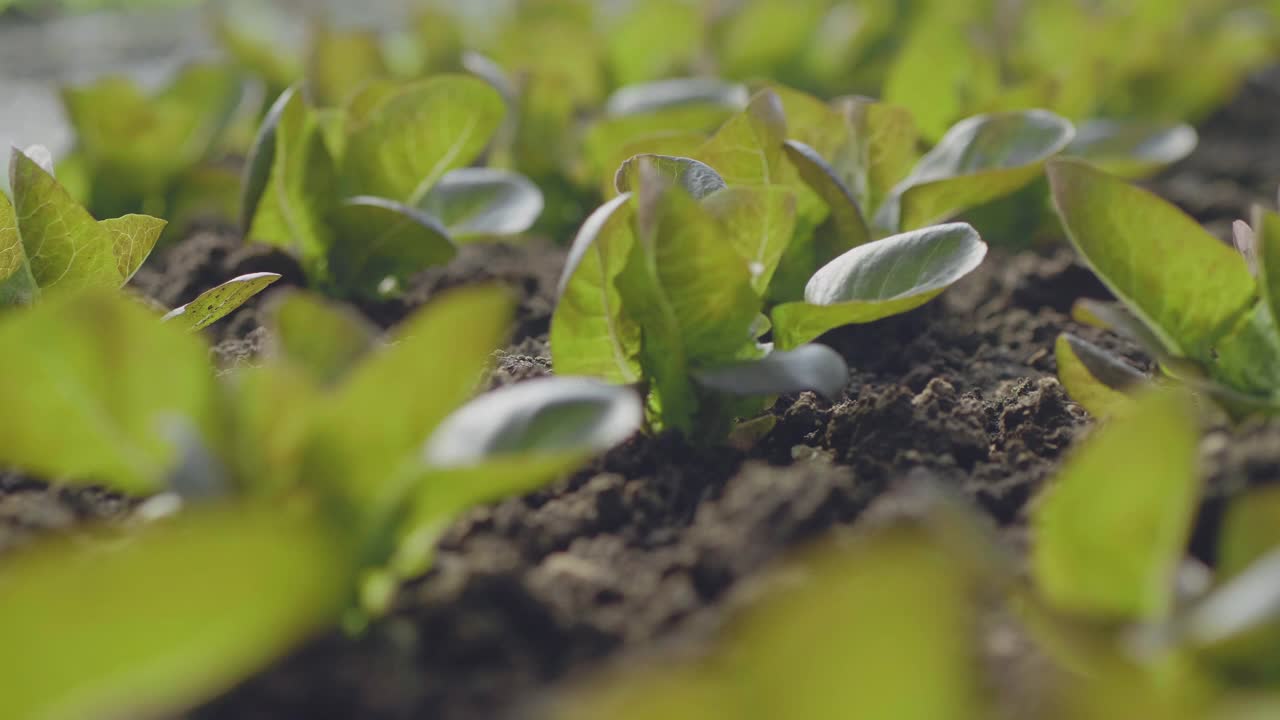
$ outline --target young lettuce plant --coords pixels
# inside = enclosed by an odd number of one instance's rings
[[[94,482],[136,494],[168,489],[188,506],[176,513],[120,531],[124,541],[106,548],[54,541],[4,560],[0,599],[15,612],[0,620],[0,640],[23,649],[24,662],[0,662],[14,686],[0,698],[0,713],[7,717],[73,717],[177,711],[231,686],[310,634],[345,619],[352,627],[385,608],[397,580],[426,568],[436,534],[463,508],[540,486],[631,435],[643,420],[640,399],[627,389],[584,378],[546,378],[496,390],[466,404],[510,321],[511,302],[498,288],[471,288],[440,296],[401,325],[393,342],[381,343],[361,317],[307,294],[285,295],[273,309],[278,340],[270,362],[216,377],[203,344],[188,334],[154,321],[145,309],[107,290],[65,295],[1,317],[0,389],[11,411],[29,420],[0,437],[0,462],[65,482]],[[406,392],[404,377],[419,378]]]
[[[1119,300],[1119,305],[1081,301],[1075,310],[1078,319],[1116,331],[1138,343],[1156,359],[1164,373],[1205,391],[1234,413],[1275,412],[1280,402],[1280,329],[1277,325],[1277,290],[1273,287],[1280,265],[1280,227],[1273,212],[1258,210],[1253,229],[1241,222],[1235,227],[1240,253],[1220,242],[1184,213],[1154,195],[1074,159],[1051,162],[1049,174],[1056,209],[1076,250]],[[1058,353],[1064,381],[1076,399],[1099,397],[1115,399],[1107,390],[1123,389],[1135,380],[1123,361],[1070,337],[1059,340]],[[1097,405],[1090,410],[1108,412]]]
[[[99,287],[117,289],[125,285],[149,255],[166,224],[164,220],[144,215],[129,215],[97,222],[51,174],[48,150],[38,146],[24,152],[14,149],[10,160],[10,183],[13,194],[12,201],[0,192],[0,307],[31,305],[46,295]],[[237,277],[198,296],[195,300],[171,312],[164,318],[192,330],[200,330],[235,309],[281,276],[273,273],[257,273]]]
[[[65,88],[61,93],[64,108],[76,138],[74,151],[59,162],[58,173],[95,216],[109,216],[137,212],[172,217],[181,201],[184,184],[198,182],[199,167],[212,157],[244,101],[244,82],[233,68],[215,64],[193,64],[180,71],[168,86],[150,96],[128,77],[110,76],[85,86]]]
[[[410,275],[453,258],[459,243],[520,233],[529,228],[541,212],[544,201],[536,186],[515,172],[467,167],[484,152],[504,119],[503,99],[487,82],[466,75],[444,75],[402,86],[372,85],[341,112],[319,113],[296,88],[288,90],[276,101],[263,124],[249,158],[244,179],[242,223],[247,238],[284,247],[297,255],[313,284],[337,295],[366,299],[395,295]]]

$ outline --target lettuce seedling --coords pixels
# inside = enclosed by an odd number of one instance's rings
[[[499,93],[479,78],[445,74],[419,83],[370,89],[342,112],[322,114],[308,104],[301,92],[291,88],[276,101],[263,124],[247,164],[244,180],[242,223],[247,238],[284,247],[298,256],[312,283],[333,294],[367,299],[396,294],[410,275],[430,266],[446,262],[455,255],[457,244],[481,238],[517,234],[529,228],[541,213],[543,202],[537,187],[515,172],[465,167],[481,155],[499,128],[505,112]]]
[[[352,627],[385,608],[399,580],[427,568],[436,536],[461,509],[544,485],[633,434],[643,420],[641,401],[631,390],[584,378],[546,378],[503,388],[467,402],[511,320],[511,300],[498,287],[458,289],[433,301],[401,324],[391,342],[381,342],[360,316],[306,293],[281,296],[272,310],[276,341],[267,364],[215,376],[202,342],[155,319],[144,307],[102,289],[63,295],[0,318],[0,382],[0,393],[24,421],[0,436],[0,463],[70,482],[94,482],[138,494],[164,489],[191,506],[161,520],[122,530],[128,542],[92,552],[81,544],[52,542],[5,561],[0,600],[17,613],[0,620],[0,640],[20,648],[41,637],[21,663],[0,663],[22,689],[0,695],[0,714],[8,717],[120,715],[181,708],[227,688],[313,632],[344,619]]]
[[[39,146],[24,152],[14,149],[10,161],[10,183],[13,193],[12,201],[0,192],[0,308],[34,304],[44,295],[98,287],[119,288],[126,284],[149,255],[166,224],[164,220],[142,214],[97,221],[75,201],[49,171],[47,150]],[[164,318],[195,331],[221,318],[281,277],[274,273],[258,273],[237,277],[203,294]]]
[[[141,211],[170,217],[184,184],[196,174],[200,165],[211,158],[245,98],[244,85],[235,69],[218,64],[193,64],[180,71],[168,86],[150,95],[128,78],[112,75],[85,86],[62,89],[63,106],[76,137],[74,151],[59,163],[59,176],[77,179],[72,188],[95,216],[111,216]]]
[[[1143,346],[1157,360],[1165,374],[1202,389],[1236,413],[1274,412],[1280,399],[1280,328],[1276,326],[1277,309],[1271,284],[1280,256],[1275,250],[1278,226],[1275,213],[1258,210],[1254,229],[1242,223],[1236,227],[1238,243],[1255,265],[1201,228],[1198,223],[1158,197],[1079,161],[1062,159],[1049,164],[1049,175],[1056,209],[1078,253],[1120,301],[1121,308],[1099,303],[1079,303],[1076,312],[1079,319],[1118,331]],[[1059,357],[1073,397],[1104,394],[1099,388],[1124,386],[1097,368],[1108,362],[1104,354],[1064,340],[1059,343]]]

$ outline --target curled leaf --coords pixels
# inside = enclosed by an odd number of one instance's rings
[[[419,207],[443,223],[451,237],[457,241],[481,237],[516,235],[528,230],[536,222],[544,207],[543,195],[536,185],[523,175],[502,169],[474,167],[456,169],[445,175],[428,193]]]
[[[825,345],[807,344],[790,351],[776,350],[759,359],[723,365],[693,371],[695,378],[702,386],[734,395],[774,395],[813,391],[829,401],[835,402],[848,381],[848,366],[841,355]]]
[[[614,185],[619,194],[633,191],[637,184],[638,168],[641,163],[649,163],[663,176],[684,189],[696,199],[701,199],[728,186],[723,179],[713,168],[693,158],[654,154],[640,154],[625,160],[618,169],[614,177]]]

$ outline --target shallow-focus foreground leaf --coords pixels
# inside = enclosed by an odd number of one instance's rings
[[[457,251],[445,228],[432,216],[418,209],[387,199],[368,196],[357,196],[343,201],[332,215],[341,232],[329,255],[329,262],[335,282],[343,291],[359,297],[371,298],[398,293],[410,276],[426,267],[443,264],[453,258]]]
[[[726,393],[740,395],[771,395],[813,391],[829,401],[835,401],[848,380],[848,366],[841,355],[825,345],[807,344],[790,351],[776,350],[762,358],[695,370],[694,375],[700,385]]]
[[[1154,195],[1076,160],[1060,159],[1048,164],[1055,207],[1075,247],[1108,288],[1147,324],[1170,354],[1201,362],[1210,361],[1216,342],[1237,325],[1256,300],[1256,286],[1243,258],[1212,236],[1190,217]]]
[[[512,301],[504,289],[494,287],[474,287],[444,293],[400,324],[393,342],[368,354],[333,391],[311,445],[313,467],[317,480],[330,484],[358,507],[383,512],[400,501],[420,469],[417,451],[442,419],[464,402],[475,390],[492,352],[499,346],[510,322]]]
[[[1124,177],[1140,178],[1178,161],[1190,154],[1197,146],[1198,136],[1194,128],[1186,124],[1160,123],[1146,121],[1094,119],[1079,125],[1075,138],[1065,150],[1064,155],[1083,158],[1102,170]]]
[[[35,301],[39,296],[39,289],[32,273],[18,229],[16,216],[12,205],[7,196],[0,192],[0,307],[11,305],[26,305]]]
[[[32,548],[0,563],[0,601],[7,611],[0,619],[0,640],[10,651],[0,663],[7,687],[0,697],[0,716],[59,720],[89,717],[137,717],[176,712],[228,689],[336,618],[350,583],[348,551],[324,528],[302,518],[255,508],[225,507],[186,512],[176,519],[137,530],[119,542],[91,546],[60,540]]]
[[[184,426],[208,438],[213,413],[212,372],[202,342],[176,328],[160,323],[152,313],[115,291],[93,290],[67,297],[46,299],[43,304],[0,318],[0,397],[4,398],[6,415],[24,420],[7,424],[0,436],[0,464],[12,465],[47,477],[101,483],[125,492],[146,492],[158,488],[176,455],[167,427]]]
[[[881,230],[890,232],[920,228],[947,218],[962,210],[999,198],[1023,187],[1040,175],[1044,162],[1067,147],[1075,133],[1070,122],[1045,110],[1026,110],[969,117],[953,126],[894,189],[876,216],[875,223]]]
[[[1104,418],[1123,412],[1132,405],[1132,399],[1124,392],[1135,388],[1147,379],[1140,372],[1095,345],[1069,333],[1065,333],[1059,336],[1055,344],[1055,357],[1058,367],[1058,376],[1072,400],[1080,404],[1096,418]]]
[[[353,308],[327,300],[316,294],[296,291],[287,291],[273,299],[269,313],[269,324],[273,328],[271,354],[283,363],[304,370],[319,386],[328,386],[336,382],[355,366],[360,359],[374,347],[379,332],[363,315]]]
[[[977,268],[985,256],[987,247],[972,227],[963,223],[949,223],[900,234],[854,248],[817,271],[806,285],[804,302],[785,303],[773,309],[774,339],[780,349],[791,349],[841,325],[868,322],[911,310],[931,300],[953,283]]]
[[[560,374],[598,377],[615,383],[633,383],[640,379],[639,355],[641,334],[640,328],[623,309],[621,296],[615,284],[617,277],[623,272],[635,241],[631,223],[633,215],[630,193],[607,202],[588,217],[573,242],[559,283],[558,300],[551,322],[550,345],[554,368]]]
[[[1156,390],[1141,396],[1131,410],[1100,428],[1070,460],[1038,500],[1032,514],[1033,541],[1032,572],[1036,583],[1050,604],[1064,611],[1120,620],[1159,620],[1166,616],[1172,605],[1174,573],[1184,554],[1200,492],[1198,460],[1199,428],[1190,400],[1178,391]]]
[[[310,277],[324,277],[326,273],[326,254],[332,242],[332,231],[322,214],[335,198],[335,171],[316,116],[300,92],[291,89],[285,92],[275,103],[259,131],[247,163],[243,203],[246,239],[287,248],[298,257]]]
[[[202,293],[190,302],[166,314],[163,319],[191,331],[203,329],[225,316],[265,289],[281,277],[278,273],[261,272],[238,276]]]
[[[613,676],[564,703],[557,717],[572,720],[606,717],[627,720],[657,717],[697,720],[728,720],[742,718],[891,718],[895,720],[974,720],[989,716],[981,697],[980,663],[974,661],[977,619],[971,570],[940,544],[916,528],[894,527],[859,539],[847,547],[827,546],[779,569],[787,581],[731,626],[729,639],[705,660]]]
[[[796,194],[786,187],[767,185],[763,186],[738,186],[726,188],[706,198],[702,206],[723,225],[725,235],[746,261],[751,275],[752,286],[760,296],[764,296],[779,265],[792,240],[797,223]]]
[[[502,124],[506,106],[497,90],[480,78],[466,75],[440,75],[410,86],[378,107],[365,124],[353,130],[348,142],[343,172],[348,194],[381,196],[418,207],[431,188],[449,171],[470,164],[484,149]]]
[[[715,192],[727,187],[725,180],[712,168],[704,163],[691,158],[647,153],[630,157],[620,165],[614,177],[614,186],[619,193],[632,192],[638,184],[641,163],[648,163],[672,183],[682,188],[694,198],[700,200]]]
[[[532,227],[542,212],[544,205],[542,193],[529,179],[515,172],[493,168],[459,168],[448,173],[428,192],[420,205],[421,209],[440,220],[454,240],[461,242],[469,239],[520,234]]]
[[[124,282],[116,259],[112,237],[86,210],[73,200],[51,175],[25,154],[15,148],[10,159],[10,183],[13,190],[13,205],[19,233],[33,277],[42,289],[73,290],[90,287],[119,287]]]

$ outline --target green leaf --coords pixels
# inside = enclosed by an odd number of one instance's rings
[[[1086,298],[1080,298],[1073,304],[1071,314],[1073,320],[1082,324],[1110,331],[1135,343],[1156,359],[1162,361],[1168,360],[1168,351],[1161,340],[1150,328],[1123,303],[1102,301]]]
[[[273,107],[259,132],[246,167],[243,219],[250,221],[245,230],[247,239],[285,248],[297,255],[311,278],[327,278],[326,256],[332,243],[332,231],[324,220],[324,212],[333,204],[336,191],[336,171],[323,138],[316,113],[311,110],[300,93],[291,89],[282,94]]]
[[[114,251],[112,237],[89,214],[84,208],[77,204],[49,173],[21,151],[14,149],[10,162],[10,181],[14,194],[13,203],[18,227],[32,276],[43,290],[55,289],[63,291],[94,287],[119,287],[124,283]]]
[[[731,185],[769,184],[783,180],[783,157],[782,144],[786,138],[787,123],[781,101],[774,91],[766,89],[755,94],[744,110],[731,117],[699,150],[694,158],[711,166]]]
[[[439,220],[447,228],[449,236],[461,243],[471,239],[515,235],[525,232],[536,222],[544,207],[543,195],[537,186],[524,176],[511,171],[491,168],[460,168],[447,173],[428,193],[420,205],[421,209]]]
[[[605,451],[627,439],[639,429],[643,419],[643,408],[634,391],[589,378],[553,376],[512,384],[484,394],[455,411],[436,428],[423,451],[426,464],[440,467],[457,467],[479,464],[494,456],[567,452],[587,456]]]
[[[722,72],[729,78],[746,79],[761,76],[776,76],[781,67],[799,56],[804,50],[819,27],[829,3],[824,0],[800,0],[784,5],[768,0],[750,0],[735,7],[716,27],[715,46]]]
[[[1280,488],[1272,485],[1254,488],[1232,499],[1223,520],[1222,529],[1218,540],[1217,569],[1221,578],[1230,578],[1244,571],[1252,564],[1280,546]]]
[[[1063,118],[1041,109],[974,116],[957,123],[894,189],[876,215],[875,224],[886,231],[917,229],[945,219],[958,212],[1007,195],[1027,185],[1039,176],[1044,162],[1067,147],[1074,134],[1074,127]]]
[[[320,23],[312,29],[306,73],[309,88],[313,91],[316,101],[322,106],[341,106],[372,81],[381,79],[390,74],[384,59],[381,39],[376,32],[362,29],[339,29]]]
[[[363,315],[351,307],[331,302],[318,295],[289,290],[272,303],[269,315],[273,334],[272,355],[281,361],[305,372],[320,386],[328,386],[340,381],[374,346],[379,332]]]
[[[605,112],[612,117],[647,115],[660,111],[681,108],[711,106],[727,114],[745,108],[750,100],[747,88],[743,85],[710,78],[674,78],[623,87],[614,92],[605,102]]]
[[[334,218],[340,231],[338,240],[331,251],[329,263],[338,287],[356,295],[370,298],[397,293],[412,275],[428,267],[446,263],[456,255],[457,249],[446,231],[435,218],[417,209],[383,198],[361,196],[350,198],[337,207]],[[389,293],[384,285],[389,281],[391,286]]]
[[[617,85],[630,85],[672,76],[691,66],[697,58],[703,46],[703,13],[697,5],[683,0],[643,0],[631,4],[628,11],[607,31],[605,44],[611,79]]]
[[[38,299],[40,292],[30,268],[17,226],[17,219],[12,205],[7,196],[0,192],[0,308],[10,305],[29,305]]]
[[[854,248],[819,269],[806,285],[804,302],[785,303],[773,308],[774,342],[782,349],[794,348],[834,328],[853,323],[865,323],[911,310],[931,300],[952,284],[979,267],[988,248],[973,228],[963,223],[949,223],[900,234]]]
[[[381,105],[364,125],[353,129],[349,138],[343,169],[348,181],[348,194],[386,197],[413,206],[418,206],[431,188],[450,170],[468,165],[478,157],[499,129],[506,111],[501,95],[488,83],[474,76],[462,75],[441,75],[412,85]]]
[[[1166,617],[1172,606],[1174,573],[1185,552],[1200,491],[1198,464],[1199,431],[1192,404],[1183,394],[1167,391],[1153,391],[1139,398],[1131,411],[1104,426],[1076,452],[1033,507],[1032,575],[1047,600],[1061,610],[1110,620],[1158,620]]]
[[[198,295],[194,300],[166,314],[163,319],[192,332],[203,329],[232,312],[280,278],[279,273],[261,272],[238,276]]]
[[[789,351],[774,351],[762,358],[694,370],[693,374],[700,385],[721,392],[737,395],[774,395],[813,391],[831,402],[837,401],[849,378],[849,371],[846,363],[840,354],[825,345],[809,344]]]
[[[550,345],[554,368],[558,374],[592,376],[618,383],[632,383],[639,380],[640,328],[623,308],[622,298],[615,284],[626,265],[635,241],[631,225],[632,213],[629,195],[622,195],[599,207],[584,223],[572,245],[559,283],[558,300],[551,322]]]
[[[337,618],[351,581],[348,553],[326,527],[275,509],[225,507],[186,511],[179,518],[132,531],[124,541],[95,546],[59,539],[6,560],[0,602],[9,611],[0,617],[0,639],[7,647],[24,649],[0,662],[8,687],[0,698],[0,714],[13,718],[71,719],[92,716],[133,717],[175,713],[228,689]]]
[[[588,178],[607,179],[612,188],[613,174],[623,160],[642,152],[686,156],[693,156],[705,141],[707,135],[731,117],[734,111],[720,105],[694,103],[674,106],[646,113],[630,115],[608,116],[598,121],[587,130],[582,141],[582,153],[587,165]],[[644,143],[653,143],[656,137],[681,136],[682,143],[674,147],[645,145],[631,150],[623,150]],[[690,148],[685,145],[689,137],[697,135],[699,140]]]
[[[748,265],[753,289],[763,297],[786,250],[791,243],[796,225],[796,196],[790,189],[779,186],[736,186],[725,188],[705,198],[702,206],[723,225],[725,235]]]
[[[493,287],[472,287],[443,294],[400,324],[393,343],[370,353],[333,392],[309,446],[308,472],[347,498],[351,507],[372,512],[371,519],[393,512],[406,495],[419,470],[417,452],[438,424],[473,393],[493,351],[499,347],[511,319],[512,301],[505,290]],[[352,418],[365,419],[353,425]]]
[[[1199,138],[1194,128],[1183,123],[1162,123],[1140,120],[1116,120],[1092,119],[1080,125],[1073,141],[1064,151],[1064,155],[1082,158],[1100,169],[1123,177],[1140,178],[1151,174],[1188,156],[1196,147]]]
[[[1055,356],[1058,367],[1058,376],[1071,399],[1083,406],[1095,418],[1105,418],[1125,412],[1132,406],[1133,400],[1124,392],[1138,386],[1146,380],[1145,376],[1127,364],[1098,347],[1069,333],[1060,334],[1055,344]]]
[[[264,364],[236,368],[222,376],[224,390],[229,391],[231,398],[226,404],[230,437],[225,455],[231,465],[241,494],[276,500],[296,494],[301,487],[320,487],[315,478],[306,473],[305,454],[315,420],[322,412],[323,395],[314,381],[291,364],[271,362]]]
[[[99,221],[100,227],[107,231],[117,263],[117,268],[123,283],[127,283],[150,254],[161,234],[167,225],[167,221],[145,215],[128,215],[118,218]]]
[[[5,413],[24,421],[7,425],[0,437],[0,462],[48,477],[106,484],[121,491],[141,493],[157,489],[177,456],[172,440],[174,427],[185,426],[197,431],[210,431],[213,417],[213,376],[203,343],[179,330],[159,323],[152,313],[113,290],[99,289],[46,300],[35,307],[0,317],[0,397],[5,397]]]
[[[704,132],[677,130],[667,130],[653,133],[629,140],[611,149],[611,153],[601,166],[605,170],[619,169],[625,161],[638,155],[686,158],[696,153],[708,137]],[[616,184],[618,176],[616,172],[604,173],[608,176],[603,178],[601,195],[609,200],[620,194]]]
[[[848,250],[870,241],[871,236],[860,208],[852,192],[836,172],[816,150],[796,140],[788,140],[783,145],[788,158],[796,168],[804,182],[818,194],[830,209],[839,239],[839,245]]]
[[[919,138],[913,115],[907,109],[858,97],[846,97],[834,101],[834,105],[844,116],[850,128],[850,139],[831,156],[832,167],[852,192],[863,212],[864,219],[873,217],[897,184],[907,177],[919,156],[917,149]]]
[[[1257,288],[1242,257],[1210,235],[1184,213],[1152,194],[1099,171],[1079,160],[1059,159],[1048,166],[1055,207],[1073,244],[1104,284],[1154,332],[1169,353],[1204,363],[1211,359],[1215,343],[1237,325],[1256,300]]]
[[[725,181],[716,171],[706,164],[692,158],[653,154],[640,154],[628,158],[619,167],[614,177],[614,186],[618,193],[630,193],[638,182],[639,170],[641,163],[648,163],[670,182],[682,188],[696,200],[700,200],[726,187]]]

